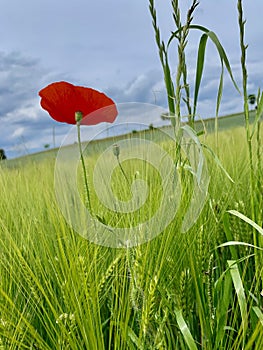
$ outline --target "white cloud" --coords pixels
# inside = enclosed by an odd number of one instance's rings
[[[17,127],[19,128],[15,129],[11,136],[11,138],[17,138],[22,136],[25,130],[25,128],[23,127]]]

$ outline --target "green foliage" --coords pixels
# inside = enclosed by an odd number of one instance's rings
[[[187,16],[186,23],[182,25],[179,2],[172,0],[173,16],[176,30],[172,31],[172,33],[166,44],[161,38],[161,33],[157,23],[157,15],[154,0],[149,0],[149,5],[155,36],[156,43],[159,51],[159,56],[163,71],[168,100],[168,104],[170,115],[175,117],[171,119],[172,124],[175,125],[181,122],[181,100],[185,102],[188,112],[188,119],[189,125],[193,127],[196,114],[199,93],[202,79],[205,60],[206,47],[208,39],[214,44],[218,52],[221,65],[221,71],[217,96],[216,107],[216,115],[218,117],[223,89],[224,68],[226,68],[235,88],[240,92],[232,72],[230,64],[225,51],[216,34],[207,28],[200,25],[196,25],[192,24],[194,13],[200,2],[192,0],[192,4],[188,11]],[[191,30],[198,30],[202,33],[199,44],[197,56],[195,83],[193,98],[193,104],[191,107],[191,97],[190,88],[187,79],[187,67],[185,50],[188,42],[188,37]],[[171,45],[176,39],[178,52],[177,59],[177,70],[175,82],[173,82],[169,60],[169,49]],[[185,93],[185,97],[181,97],[183,89]],[[219,128],[216,123],[216,130]]]
[[[38,162],[28,161],[22,166],[8,168],[5,163],[1,166],[0,179],[1,192],[0,213],[1,240],[0,245],[0,336],[2,349],[110,349],[229,349],[252,348],[260,350],[263,338],[261,283],[254,278],[262,269],[262,265],[255,265],[252,227],[261,235],[261,228],[250,220],[246,214],[250,205],[247,186],[247,152],[239,146],[245,132],[239,128],[219,133],[219,140],[229,152],[223,152],[220,156],[223,167],[228,170],[233,182],[228,179],[211,157],[208,166],[213,179],[210,188],[210,203],[206,204],[196,224],[187,233],[181,234],[176,218],[164,232],[153,240],[143,245],[129,249],[112,249],[95,245],[73,232],[59,211],[53,191],[53,157]],[[144,176],[144,165],[135,160],[122,164],[126,175],[131,181],[138,166],[140,175]],[[121,171],[117,168],[112,180],[116,190],[121,182],[124,198],[127,194],[128,186]],[[98,208],[90,185],[94,211],[115,225],[119,223],[116,216],[115,224],[111,214],[102,208]],[[157,189],[159,180],[154,170],[146,169],[148,178],[151,184],[150,191],[158,197]],[[90,173],[99,153],[105,147],[102,142],[96,144],[96,152],[87,159]],[[122,217],[122,225],[128,225],[146,215],[149,209],[146,205],[136,218]],[[199,137],[212,149],[215,141],[213,134],[205,134]],[[189,203],[186,192],[184,197],[181,210],[185,211],[184,204]],[[167,150],[173,150],[174,144],[164,144]],[[155,130],[150,133],[154,138],[159,131]],[[258,251],[262,260],[263,250],[259,247]],[[236,163],[237,155],[242,162]]]

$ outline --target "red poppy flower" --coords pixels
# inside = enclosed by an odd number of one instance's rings
[[[56,82],[49,85],[42,89],[39,93],[41,99],[40,103],[43,109],[47,111],[53,119],[60,122],[64,122],[70,124],[76,124],[75,113],[77,112],[81,112],[83,116],[80,124],[89,125],[94,125],[103,122],[114,122],[118,113],[114,101],[107,96],[105,94],[90,88],[73,85],[67,82],[61,81],[63,82]]]

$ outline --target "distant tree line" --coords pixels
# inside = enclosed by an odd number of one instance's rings
[[[3,160],[7,158],[5,154],[5,151],[2,149],[0,149],[0,160]]]

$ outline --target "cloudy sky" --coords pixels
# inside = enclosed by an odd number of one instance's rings
[[[69,129],[67,125],[56,123],[39,106],[38,91],[51,82],[65,80],[74,84],[92,87],[106,93],[118,103],[137,102],[155,104],[166,109],[166,98],[161,68],[158,58],[147,0],[36,0],[0,0],[0,148],[4,148],[9,158],[44,149],[45,144],[53,145],[53,134],[57,147]],[[241,83],[240,56],[236,4],[236,0],[200,0],[200,4],[196,11],[193,23],[204,25],[217,34],[227,53],[237,82]],[[245,0],[246,40],[248,46],[249,93],[256,93],[258,88],[263,86],[263,35],[262,22],[263,4],[262,0]],[[205,73],[199,102],[198,113],[202,118],[213,116],[215,112],[215,101],[219,75],[220,62],[216,50],[209,43],[205,65]],[[163,40],[166,41],[174,27],[170,4],[171,0],[156,0],[157,14]],[[224,93],[220,114],[227,114],[242,111],[242,100],[231,84],[230,80],[226,76]],[[187,51],[187,61],[189,65],[189,82],[194,83],[194,68],[198,43],[200,35],[196,31],[190,36]],[[171,48],[171,68],[174,77],[176,72],[176,45]],[[181,0],[183,19],[187,6],[191,5],[191,0]],[[159,117],[150,117],[142,122],[156,124],[160,123]],[[94,133],[96,128],[91,127],[90,134]]]

